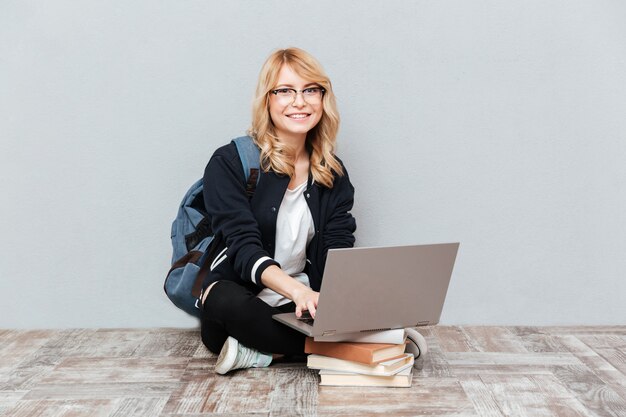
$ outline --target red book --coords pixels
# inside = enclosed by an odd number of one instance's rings
[[[312,337],[307,337],[305,343],[305,353],[310,353],[322,355],[340,359],[369,364],[377,363],[402,356],[405,350],[405,344],[390,344],[368,343],[344,342],[315,342]]]

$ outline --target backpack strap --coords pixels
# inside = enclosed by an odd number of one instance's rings
[[[238,151],[240,159],[242,163],[246,181],[246,191],[248,198],[252,197],[254,193],[260,177],[259,173],[260,169],[260,151],[259,149],[250,136],[244,136],[233,139]]]

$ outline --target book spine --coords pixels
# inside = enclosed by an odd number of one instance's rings
[[[369,364],[372,363],[373,356],[372,352],[364,349],[359,349],[358,345],[354,345],[343,343],[314,342],[312,338],[306,338],[305,345],[305,353],[309,353],[318,354],[335,358]]]
[[[412,354],[400,360],[396,360],[385,362],[375,365],[370,365],[313,354],[308,357],[307,364],[308,368],[354,373],[366,375],[391,376],[396,374],[414,365],[414,360]]]
[[[391,387],[411,387],[411,377],[397,375],[388,377],[382,376],[360,375],[325,375],[321,374],[321,380],[320,385],[325,386],[368,386]]]
[[[368,364],[371,364],[394,358],[400,358],[404,353],[404,344],[395,345],[391,344],[356,343],[348,342],[316,342],[309,336],[305,341],[305,353],[311,353]],[[384,350],[387,350],[388,356],[383,358],[379,353]]]

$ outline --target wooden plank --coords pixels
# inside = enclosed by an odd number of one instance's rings
[[[595,334],[608,335],[617,335],[626,336],[626,326],[544,326],[543,328],[547,333],[555,335],[591,335]]]
[[[17,405],[6,412],[6,416],[17,417],[31,417],[35,416],[56,417],[107,417],[115,409],[117,402],[113,400],[91,400],[69,401],[63,400],[59,401],[43,400],[37,400],[27,401],[19,401]]]
[[[318,396],[319,400],[318,409],[318,415],[372,415],[376,414],[388,416],[401,415],[442,415],[473,416],[477,415],[472,403],[467,397],[463,389],[455,378],[432,378],[420,379],[414,377],[412,388],[337,387],[320,386]]]
[[[163,410],[164,414],[185,414],[238,413],[245,414],[255,412],[269,414],[270,408],[270,380],[273,372],[272,368],[257,368],[233,371],[225,376],[214,374],[214,361],[210,362],[202,358],[192,358],[181,378],[180,385],[171,395]]]
[[[118,383],[131,382],[153,382],[158,383],[179,381],[189,361],[189,358],[99,358],[95,360],[91,358],[75,357],[77,358],[66,358],[42,379],[43,384],[82,384],[87,382],[92,383],[103,383],[114,381]]]
[[[471,376],[490,375],[542,375],[551,373],[552,370],[543,365],[537,366],[513,365],[493,365],[489,366],[479,365],[463,365],[465,366],[451,368],[453,375],[460,379]]]
[[[601,356],[616,369],[620,371],[622,375],[622,383],[626,378],[626,349],[598,349],[597,353]]]
[[[37,351],[42,346],[46,344],[50,339],[54,337],[55,332],[51,330],[8,330],[0,334],[0,356],[2,357],[16,355],[27,356]]]
[[[427,378],[431,377],[440,378],[452,377],[454,374],[449,365],[446,358],[446,355],[437,348],[429,346],[429,352],[424,358],[420,358],[415,362],[414,369],[414,377]]]
[[[191,378],[187,378],[180,387],[173,391],[164,407],[163,412],[168,414],[185,414],[183,415],[202,413],[207,395],[215,389],[215,386],[220,383],[215,376],[208,374],[205,377],[199,376]]]
[[[579,403],[575,397],[561,386],[559,382],[551,375],[535,375],[531,376],[519,375],[481,375],[481,379],[489,390],[502,413],[507,416],[525,416],[529,417],[554,416],[591,417],[586,409]]]
[[[133,353],[133,356],[140,357],[172,356],[179,357],[193,357],[198,350],[199,345],[202,345],[200,333],[197,329],[152,329]]]
[[[499,406],[492,393],[479,376],[474,376],[476,377],[463,378],[459,381],[467,396],[473,404],[476,411],[481,417],[503,417],[504,415]]]
[[[304,365],[293,365],[287,368],[277,369],[270,373],[270,384],[271,388],[269,398],[271,415],[282,416],[313,416],[317,415],[318,392],[319,379],[318,381],[318,371],[309,369]]]
[[[139,399],[160,397],[168,399],[172,393],[180,387],[180,382],[123,382],[113,381],[105,383],[91,383],[87,377],[82,383],[40,383],[34,386],[24,397],[24,399],[31,400],[77,400],[100,399],[117,399],[125,397],[129,397]]]
[[[5,376],[0,379],[0,390],[28,390],[40,382],[42,378],[52,371],[57,364],[61,362],[63,358],[59,356],[40,356],[33,354],[26,357],[20,362]]]
[[[99,329],[91,335],[82,338],[81,345],[74,354],[74,356],[89,357],[132,357],[140,345],[147,337],[145,329]]]
[[[511,375],[550,374],[552,366],[557,365],[580,364],[579,360],[570,353],[544,353],[540,354],[532,353],[466,352],[448,352],[445,355],[450,372],[457,377],[472,375],[496,374]]]
[[[552,415],[568,417],[573,415],[574,417],[581,416],[591,417],[594,415],[588,411],[576,397],[573,393],[563,386],[557,378],[551,374],[546,375],[532,375],[528,377],[538,388],[546,401],[546,407]]]
[[[545,328],[516,326],[511,328],[511,332],[515,334],[520,340],[524,347],[530,352],[568,352],[567,347],[561,344],[557,336],[550,334]]]
[[[438,326],[431,329],[437,339],[442,352],[476,352],[480,350],[474,343],[470,336],[469,337],[461,327],[442,326]]]
[[[132,355],[147,336],[146,330],[140,329],[74,329],[60,332],[56,338],[52,339],[37,352],[38,355],[48,356],[75,357],[97,357],[101,356],[112,357],[128,357]]]
[[[159,415],[161,417],[213,417],[211,416],[218,417],[266,417],[270,416],[270,412],[254,412],[242,414],[243,413],[186,413],[182,414],[178,413],[173,414],[164,412]]]
[[[601,335],[595,334],[589,335],[577,335],[577,338],[594,350],[597,349],[626,349],[626,336],[621,335],[617,334],[605,334]]]
[[[193,355],[193,358],[205,358],[207,359],[212,357],[216,357],[218,356],[209,351],[209,349],[202,343],[201,338],[196,349],[196,350]]]
[[[270,408],[270,380],[272,372],[271,368],[250,368],[250,369],[235,371],[225,376],[217,375],[213,374],[213,381],[216,382],[212,390],[206,393],[201,411],[205,413],[239,413],[244,414],[252,412],[269,412]]]
[[[8,410],[16,406],[17,404],[28,392],[27,390],[17,391],[11,390],[9,391],[0,391],[0,415],[4,415],[8,416]]]
[[[96,332],[96,329],[68,329],[55,332],[54,336],[37,351],[37,355],[42,356],[56,356],[61,357],[84,356],[91,350],[87,344],[93,337]],[[84,348],[87,345],[87,349]]]
[[[219,385],[221,381],[215,374],[213,370],[215,359],[211,363],[203,358],[192,358],[188,363],[184,372],[182,373],[179,386],[173,391],[162,412],[168,415],[190,415],[202,413],[207,395],[214,390],[216,385]]]
[[[160,414],[167,400],[167,397],[149,398],[150,397],[145,398],[123,398],[118,404],[115,410],[112,411],[109,417],[133,417],[156,416]]]
[[[580,365],[579,359],[569,352],[549,353],[520,353],[498,352],[449,352],[445,354],[448,364],[454,367],[466,365],[482,365],[489,366],[493,365],[532,366],[571,365]]]
[[[428,354],[416,360],[413,374],[421,378],[430,377],[448,377],[453,376],[449,368],[443,351],[441,347],[441,340],[438,335],[435,327],[431,326],[427,327],[420,327],[419,331],[426,339],[428,347]]]
[[[589,410],[599,416],[623,417],[626,413],[626,403],[611,387],[606,384],[599,378],[587,367],[583,365],[576,366],[571,364],[570,366],[556,366],[552,369],[554,375],[560,382],[565,387]]]
[[[626,355],[619,357],[620,349],[600,349],[594,350],[587,343],[583,343],[580,339],[581,336],[560,336],[561,340],[581,362],[603,382],[610,385],[615,392],[624,400],[626,400],[626,377],[624,373],[626,359]],[[616,367],[611,361],[606,360],[610,358],[616,365],[621,366],[622,369]]]
[[[45,358],[40,359],[35,356],[43,346],[50,342],[50,340],[56,338],[57,331],[45,330],[34,330],[30,331],[15,330],[3,332],[0,345],[0,391],[15,390],[23,390],[27,389],[31,386],[31,382],[36,380],[52,368],[52,363]],[[51,362],[57,363],[58,359]]]
[[[500,352],[523,353],[529,352],[518,337],[507,328],[496,326],[463,326],[462,330],[471,341],[471,345],[478,351],[483,352]]]
[[[15,368],[17,368],[22,361],[24,360],[24,356],[16,353],[0,356],[0,387],[5,386],[9,381],[10,376]]]

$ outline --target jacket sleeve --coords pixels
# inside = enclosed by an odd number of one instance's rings
[[[323,239],[324,245],[323,252],[324,264],[328,249],[353,247],[355,242],[354,233],[356,229],[356,222],[350,211],[354,203],[354,188],[349,179],[347,171],[344,166],[344,175],[336,177],[335,183],[331,191],[331,195],[327,220],[323,234]]]
[[[226,250],[225,255],[237,274],[242,280],[252,282],[263,288],[260,277],[264,270],[271,265],[278,265],[269,255],[262,245],[261,234],[256,220],[251,210],[250,204],[245,189],[245,178],[242,164],[234,144],[230,144],[217,150],[208,163],[203,178],[203,191],[206,210],[211,221],[212,230],[217,239],[225,240]]]

